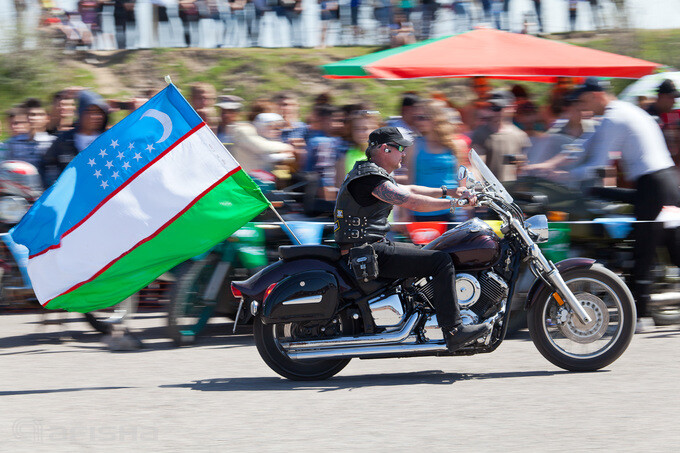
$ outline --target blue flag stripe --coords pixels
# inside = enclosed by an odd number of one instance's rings
[[[87,148],[77,155],[67,167],[54,185],[37,201],[12,232],[13,240],[27,246],[32,256],[59,244],[61,237],[80,223],[109,196],[127,181],[203,121],[173,85],[169,85],[139,109],[133,112],[98,138]]]
[[[189,137],[201,128],[207,124],[205,123],[201,123],[190,131],[160,154],[150,162],[138,171],[113,191],[105,198],[79,222],[64,233],[59,239],[59,243],[53,245],[39,252],[29,256],[30,259],[45,253],[50,250],[59,248],[62,239],[80,226],[89,218],[93,215],[110,199],[123,189],[130,183],[156,162]]]

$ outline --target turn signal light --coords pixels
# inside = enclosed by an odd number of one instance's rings
[[[267,289],[264,294],[263,301],[264,302],[276,286],[276,283],[272,283]]]

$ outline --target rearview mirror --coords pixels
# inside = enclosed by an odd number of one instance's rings
[[[458,172],[457,176],[459,181],[467,178],[468,174],[467,168],[464,166],[460,166],[458,170]]]

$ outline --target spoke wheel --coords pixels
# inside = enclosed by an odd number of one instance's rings
[[[351,322],[344,322],[338,318],[334,323],[305,322],[301,323],[296,322],[264,325],[258,315],[254,322],[253,331],[258,352],[267,365],[278,374],[292,380],[307,381],[328,379],[339,372],[349,363],[350,359],[292,360],[281,345],[285,342],[325,338],[342,335],[351,335],[353,330]],[[328,325],[335,326],[329,329]]]
[[[560,305],[552,295],[552,290],[544,286],[540,291],[529,312],[528,320],[531,337],[539,351],[552,363],[562,368],[573,371],[593,371],[608,365],[618,358],[626,349],[633,336],[635,324],[635,310],[633,300],[629,290],[617,275],[596,263],[589,268],[579,268],[566,271],[562,275],[566,283],[592,319],[589,323],[585,324],[580,321],[567,304]]]

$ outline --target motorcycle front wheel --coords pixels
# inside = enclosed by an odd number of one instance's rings
[[[326,380],[339,372],[349,363],[350,359],[293,360],[287,355],[280,343],[302,339],[300,336],[316,327],[308,323],[295,322],[275,324],[264,324],[259,316],[254,320],[253,331],[256,347],[261,357],[270,368],[280,375],[290,380],[303,381]]]
[[[540,289],[528,314],[528,326],[532,340],[539,351],[545,358],[558,367],[571,371],[595,371],[612,363],[626,350],[634,334],[636,314],[633,298],[625,284],[618,276],[601,265],[595,264],[590,267],[571,269],[562,273],[562,277],[576,297],[582,304],[592,319],[588,324],[581,323],[566,303],[561,306],[553,296],[553,290],[545,285]]]

